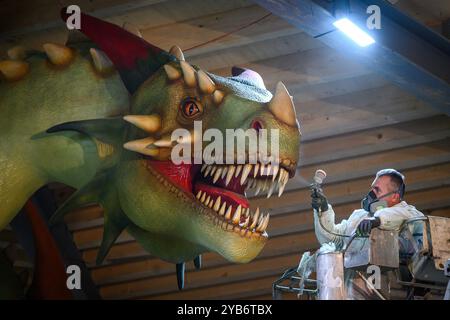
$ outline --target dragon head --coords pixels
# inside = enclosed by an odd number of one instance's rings
[[[209,73],[186,62],[180,49],[176,47],[167,52],[149,44],[142,39],[114,25],[83,14],[81,20],[82,30],[105,54],[98,51],[98,63],[114,63],[131,95],[130,113],[122,118],[98,119],[62,124],[48,131],[75,130],[91,135],[99,145],[111,145],[115,154],[113,163],[90,183],[76,192],[56,214],[61,215],[84,202],[95,199],[105,208],[105,230],[98,261],[102,260],[121,231],[125,228],[151,253],[167,261],[178,263],[193,259],[203,252],[215,251],[230,261],[244,263],[256,258],[269,237],[266,232],[270,216],[250,207],[245,191],[255,188],[257,192],[267,191],[270,196],[275,190],[280,196],[289,178],[294,176],[299,155],[300,133],[292,99],[282,82],[278,83],[274,96],[267,90],[260,75],[248,69],[233,68],[231,77],[223,77]],[[258,161],[250,163],[251,154],[247,151],[245,159],[238,161],[233,153],[233,164],[213,163],[204,155],[196,162],[196,154],[207,150],[212,138],[207,136],[206,129],[211,129],[225,139],[228,130],[253,129],[257,132],[273,129],[278,133],[279,161],[274,164]],[[188,157],[193,160],[175,163],[172,158],[177,138],[173,134],[178,128],[192,134],[183,143],[194,151]],[[195,131],[199,122],[202,128]]]

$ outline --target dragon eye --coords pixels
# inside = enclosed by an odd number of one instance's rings
[[[202,108],[200,104],[192,99],[188,99],[184,101],[183,102],[181,106],[184,115],[189,118],[192,118],[196,116],[202,112]]]

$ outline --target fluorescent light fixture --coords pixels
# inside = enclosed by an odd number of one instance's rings
[[[347,18],[343,18],[336,21],[332,24],[336,27],[360,46],[365,47],[374,43],[375,43],[375,40],[365,32]]]

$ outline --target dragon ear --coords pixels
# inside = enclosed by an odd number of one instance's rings
[[[142,83],[146,80],[162,66],[168,62],[178,60],[175,56],[157,47],[150,44],[138,36],[118,26],[83,13],[81,13],[81,27],[80,31],[96,43],[99,47],[109,58],[113,62],[129,92],[133,94]],[[61,11],[61,17],[65,23],[69,16],[65,7]]]

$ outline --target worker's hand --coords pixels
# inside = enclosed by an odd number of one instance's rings
[[[328,204],[327,199],[320,188],[312,188],[311,193],[312,202],[311,203],[312,208],[316,210],[317,211],[321,210],[319,211],[323,212],[328,210]]]
[[[371,218],[366,218],[362,220],[359,224],[357,228],[357,236],[368,236],[373,228],[380,226],[381,222],[379,217],[369,217]]]

